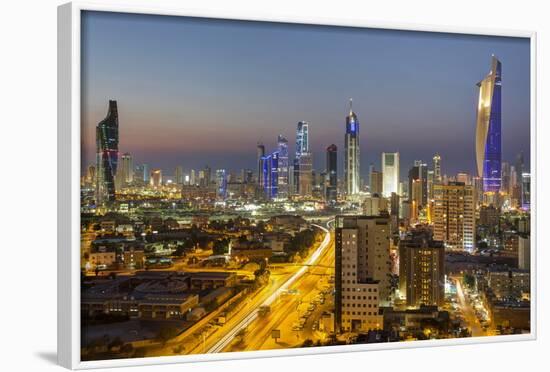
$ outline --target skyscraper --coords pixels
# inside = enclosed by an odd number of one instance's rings
[[[120,169],[122,173],[122,177],[123,183],[127,184],[133,182],[134,174],[133,160],[131,154],[127,153],[124,153],[121,157],[121,165]]]
[[[435,154],[433,158],[433,163],[434,179],[434,183],[442,183],[441,164],[441,158],[439,154]]]
[[[184,183],[184,179],[183,170],[182,166],[176,166],[174,173],[174,182],[179,185],[183,184]]]
[[[379,314],[379,306],[385,306],[389,305],[390,289],[389,276],[390,272],[389,247],[390,227],[389,216],[336,216],[336,227],[335,302],[335,327],[337,331],[365,331],[382,328],[382,318]]]
[[[162,186],[162,170],[160,169],[155,169],[151,171],[150,178],[150,185],[155,188],[158,187]]]
[[[217,194],[218,198],[222,199],[222,200],[226,198],[227,194],[227,173],[225,169],[219,169],[217,170],[216,171],[216,182]]]
[[[483,192],[499,192],[501,185],[501,62],[493,55],[491,61],[491,68],[489,73],[482,81],[477,84],[479,88],[479,100],[477,110],[476,141],[476,156],[478,175],[483,178]]]
[[[96,204],[99,206],[107,206],[115,201],[115,176],[117,172],[118,160],[119,127],[118,118],[117,101],[110,99],[107,116],[97,125],[96,130],[97,169],[96,196]]]
[[[337,146],[334,144],[332,144],[326,148],[326,172],[327,176],[325,194],[325,199],[327,203],[332,204],[337,201]]]
[[[146,184],[148,184],[150,180],[150,169],[148,164],[143,164],[143,182]]]
[[[346,119],[345,149],[344,164],[344,176],[345,190],[347,195],[354,195],[360,192],[360,155],[359,132],[359,123],[357,117],[352,108],[352,98],[349,102],[350,108],[349,113]]]
[[[257,146],[257,181],[259,186],[263,188],[263,172],[262,159],[265,155],[265,147],[263,144],[259,143]]]
[[[525,173],[525,171],[522,175],[521,188],[521,205],[522,209],[529,210],[530,208],[530,173]]]
[[[384,197],[390,197],[392,193],[398,193],[399,177],[399,152],[392,153],[388,153],[382,152],[382,165],[383,185],[383,189],[382,193]]]
[[[279,152],[278,161],[278,198],[288,198],[290,190],[289,179],[289,164],[288,141],[284,136],[280,135],[278,137],[278,154]]]
[[[263,157],[262,158],[262,179],[261,183],[263,187],[264,194],[266,199],[270,200],[274,199],[278,197],[278,167],[279,153],[280,152],[276,151]]]
[[[296,145],[296,152],[294,162],[294,181],[295,191],[298,195],[305,196],[310,196],[312,192],[312,155],[309,146],[309,122],[301,121],[297,124]]]
[[[375,194],[382,195],[383,187],[383,175],[382,173],[375,170],[372,170],[369,177],[370,181],[370,192],[373,196]]]
[[[430,232],[427,230],[415,230],[408,233],[408,236],[400,241],[399,246],[399,256],[400,260],[399,271],[399,287],[400,293],[406,297],[406,303],[408,306],[433,305],[440,306],[444,304],[445,272],[444,268],[445,258],[445,252],[443,242],[432,239]]]
[[[472,251],[475,245],[475,198],[474,187],[460,182],[451,182],[447,185],[439,184],[434,185],[434,239],[443,241],[448,248]]]
[[[423,207],[427,206],[428,192],[427,165],[420,160],[416,160],[413,167],[409,171],[409,201],[413,202],[413,196],[418,207],[422,206]],[[413,186],[417,189],[420,188],[420,190],[416,190],[417,192],[413,189]],[[417,181],[415,186],[412,181]],[[434,176],[435,178],[435,171]]]

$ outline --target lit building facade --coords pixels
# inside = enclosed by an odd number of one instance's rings
[[[330,204],[334,204],[337,200],[337,145],[331,144],[326,150],[326,178],[325,198],[326,202]]]
[[[399,273],[399,289],[401,296],[405,296],[407,306],[419,307],[421,305],[430,305],[441,306],[444,304],[445,296],[444,290],[445,286],[445,272],[444,268],[445,256],[445,250],[443,242],[432,239],[429,231],[425,230],[416,230],[409,233],[406,238],[401,240],[399,244],[399,256],[400,260]]]
[[[160,169],[155,169],[151,171],[150,176],[150,185],[155,188],[162,186],[162,170]]]
[[[433,163],[434,179],[434,183],[442,183],[441,163],[441,158],[439,154],[435,154],[433,158]]]
[[[388,216],[337,216],[336,221],[335,307],[335,329],[339,332],[353,332],[373,330],[382,328],[382,316],[379,311],[379,306],[387,306],[390,302],[390,289],[389,276],[390,272],[389,247],[390,225]]]
[[[521,203],[522,209],[527,210],[531,209],[530,208],[530,173],[523,173],[521,179]]]
[[[496,193],[500,191],[501,187],[501,62],[494,56],[492,56],[490,73],[478,84],[479,90],[479,99],[477,109],[476,138],[476,157],[478,174],[483,180],[483,191]]]
[[[284,136],[280,135],[278,137],[278,153],[279,151],[278,160],[278,198],[289,198],[290,188],[289,180],[290,176],[289,159],[288,144],[288,140]]]
[[[297,124],[296,143],[296,150],[294,162],[294,190],[297,195],[304,196],[311,196],[312,192],[312,185],[313,181],[312,176],[312,156],[309,145],[309,123],[305,121],[301,121]]]
[[[475,246],[475,194],[473,186],[458,182],[451,182],[447,185],[441,184],[434,185],[434,212],[433,216],[434,232],[434,239],[439,240],[444,242],[446,247],[450,249],[466,250],[472,252]]]
[[[226,198],[227,194],[227,173],[225,169],[219,169],[217,170],[216,171],[216,182],[217,194],[218,198],[222,199],[222,200]]]
[[[120,169],[122,173],[123,182],[126,184],[132,183],[134,178],[134,174],[133,159],[130,153],[124,153],[121,157],[121,165]]]
[[[262,158],[262,183],[265,198],[269,200],[276,199],[278,196],[278,169],[279,153],[280,152],[276,151],[267,155]]]
[[[382,155],[382,165],[383,187],[382,193],[384,197],[390,197],[392,193],[398,193],[399,179],[400,174],[399,169],[400,165],[399,160],[399,152],[391,153],[387,153],[383,152]]]
[[[115,201],[115,177],[117,172],[118,164],[119,125],[118,116],[117,101],[110,99],[107,116],[97,125],[96,130],[97,172],[96,183],[96,204],[101,207],[108,206]]]
[[[345,190],[347,195],[355,195],[359,193],[360,189],[360,155],[359,132],[359,123],[356,115],[352,109],[352,101],[350,98],[350,109],[349,114],[346,118],[345,150],[344,163],[344,176]]]

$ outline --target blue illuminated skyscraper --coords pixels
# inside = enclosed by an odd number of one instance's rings
[[[312,192],[312,156],[309,145],[309,123],[305,121],[301,121],[297,124],[296,143],[296,150],[294,162],[294,177],[293,181],[295,193],[302,196],[310,196]]]
[[[266,199],[272,200],[278,197],[278,179],[279,157],[279,153],[280,152],[276,151],[263,157],[262,158],[262,183]]]
[[[476,157],[478,173],[483,180],[483,192],[499,192],[501,185],[501,63],[493,54],[491,62],[491,69],[488,75],[482,81],[477,84],[479,88],[479,100],[477,110],[476,141]]]
[[[345,150],[344,159],[344,174],[345,190],[347,195],[354,195],[358,193],[360,189],[360,165],[359,126],[357,116],[352,109],[352,101],[350,98],[350,109],[349,114],[346,118]]]
[[[227,194],[227,173],[225,169],[219,169],[217,170],[216,171],[216,178],[217,196],[222,200],[226,198]]]
[[[278,137],[278,150],[279,154],[278,161],[278,198],[287,198],[289,195],[289,164],[288,141],[284,136],[280,135]]]
[[[96,197],[96,202],[97,206],[102,207],[108,206],[115,201],[115,176],[117,171],[118,159],[118,145],[119,141],[118,122],[118,117],[117,102],[114,100],[110,100],[107,116],[97,125],[96,130],[97,170]]]

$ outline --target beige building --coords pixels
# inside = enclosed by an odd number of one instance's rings
[[[473,187],[460,182],[451,182],[447,185],[439,184],[434,185],[434,211],[433,215],[434,235],[434,239],[443,241],[446,248],[472,251],[475,246],[475,218],[474,191]]]
[[[399,257],[400,261],[399,274],[399,286],[400,294],[406,298],[406,302],[408,306],[418,307],[422,305],[428,305],[441,306],[444,302],[444,287],[445,273],[444,269],[445,253],[443,242],[432,240],[429,230],[415,230],[406,238],[400,241],[399,246]]]
[[[365,331],[382,328],[382,317],[379,312],[379,306],[386,306],[390,304],[390,261],[389,256],[390,240],[390,220],[388,215],[383,216],[338,216],[336,224],[336,261],[335,284],[336,289],[335,304],[335,327],[338,331],[349,332]]]

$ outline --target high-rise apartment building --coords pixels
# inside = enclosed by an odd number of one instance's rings
[[[379,313],[379,306],[386,306],[390,304],[390,261],[389,257],[390,221],[389,216],[337,216],[336,221],[335,311],[335,328],[339,331],[365,331],[382,328],[382,317]]]
[[[445,251],[443,242],[432,239],[431,233],[427,230],[419,229],[411,232],[403,239],[399,242],[399,258],[400,262],[399,271],[399,286],[400,294],[406,298],[407,305],[417,307],[421,305],[429,305],[442,306],[444,302],[445,274],[444,266],[445,258]]]
[[[434,239],[444,241],[446,248],[472,251],[475,246],[475,195],[473,186],[458,182],[451,182],[447,185],[439,184],[434,186]]]
[[[493,55],[491,61],[491,68],[489,73],[482,81],[477,84],[479,88],[479,97],[477,109],[476,140],[476,157],[478,174],[483,180],[483,191],[496,193],[500,191],[501,185],[501,74],[501,62]]]
[[[441,158],[439,154],[435,154],[433,158],[433,163],[434,179],[434,183],[442,183],[441,163]]]

